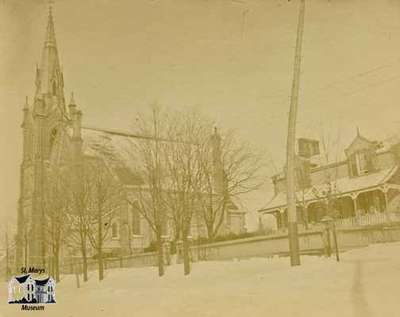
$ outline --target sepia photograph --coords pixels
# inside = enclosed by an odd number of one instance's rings
[[[400,0],[0,0],[0,317],[35,315],[54,317],[244,317],[389,317],[400,316],[400,23]]]

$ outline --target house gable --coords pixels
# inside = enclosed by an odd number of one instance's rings
[[[345,149],[345,153],[347,157],[349,157],[354,154],[361,151],[370,150],[375,150],[376,148],[376,142],[371,141],[362,136],[358,134],[351,144]]]

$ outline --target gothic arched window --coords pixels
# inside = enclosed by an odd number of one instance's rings
[[[115,221],[112,225],[111,232],[112,230],[112,238],[117,238],[118,236],[118,225]]]
[[[132,207],[131,207],[132,225],[132,234],[136,235],[140,235],[141,233],[141,220],[138,208],[138,205],[136,201]]]

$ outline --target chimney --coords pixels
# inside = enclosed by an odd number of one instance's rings
[[[298,141],[298,156],[308,159],[312,157],[320,154],[319,141],[317,140],[304,138],[300,138],[296,141]]]

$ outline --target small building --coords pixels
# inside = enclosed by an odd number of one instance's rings
[[[42,280],[35,280],[36,284],[35,293],[36,298],[38,303],[55,303],[55,284],[54,280],[50,277],[47,278]]]
[[[351,144],[344,150],[345,158],[334,162],[321,163],[322,159],[316,141],[312,139],[312,146],[306,146],[307,139],[299,139],[299,148],[296,167],[297,203],[297,221],[301,224],[318,224],[324,216],[329,215],[342,222],[357,223],[350,220],[367,216],[371,219],[376,219],[382,222],[395,220],[400,221],[399,213],[400,209],[400,138],[396,136],[380,142],[367,139],[358,132]],[[285,172],[272,176],[275,193],[271,200],[262,208],[258,211],[260,224],[265,227],[272,216],[276,219],[276,228],[281,229],[287,227],[287,197]]]
[[[50,276],[45,279],[35,279],[29,274],[21,276],[14,277],[9,281],[8,288],[8,303],[55,303],[55,281]]]

